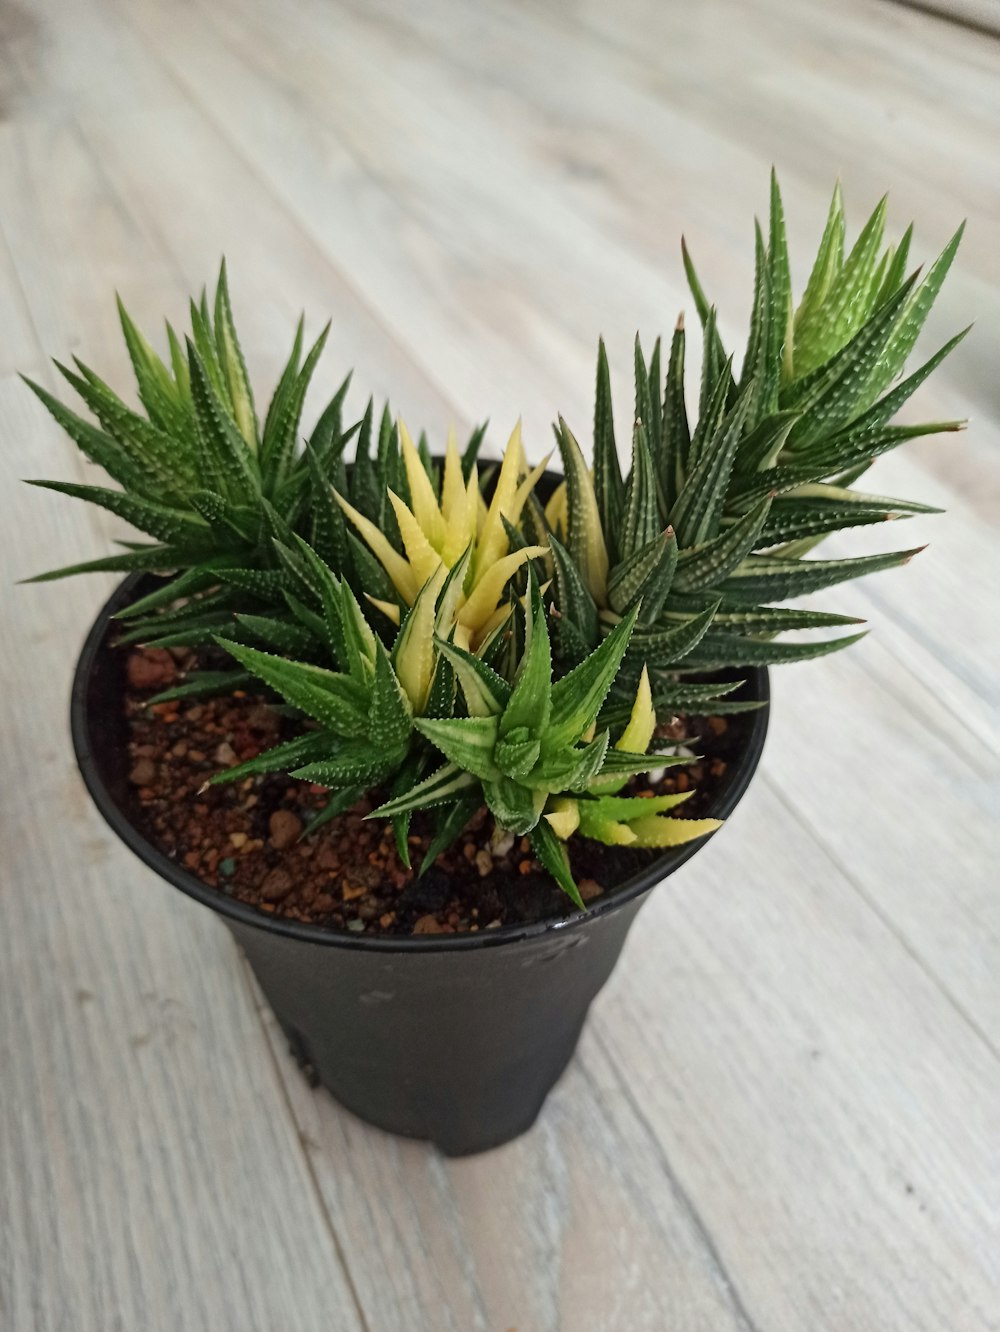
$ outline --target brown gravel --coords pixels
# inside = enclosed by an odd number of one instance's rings
[[[296,724],[272,709],[264,695],[238,690],[227,696],[146,706],[148,695],[165,687],[163,675],[189,664],[182,654],[132,650],[128,660],[129,777],[134,794],[134,818],[152,842],[207,883],[267,912],[357,933],[401,935],[469,932],[566,915],[572,905],[533,859],[528,839],[500,834],[485,808],[476,813],[459,839],[420,876],[401,862],[390,825],[364,819],[378,801],[366,798],[310,835],[307,829],[326,804],[327,790],[274,773],[220,786],[204,786],[210,776],[296,734]],[[724,717],[673,722],[665,731],[671,739],[688,741],[707,758],[685,770],[669,769],[655,792],[699,788],[683,812],[698,817],[723,773],[734,738]],[[657,853],[627,851],[576,838],[571,844],[571,863],[585,901],[591,902],[647,862]],[[415,815],[408,840],[411,862],[418,868],[430,836],[426,821]]]

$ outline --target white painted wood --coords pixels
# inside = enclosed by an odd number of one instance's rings
[[[631,336],[668,330],[685,297],[675,239],[686,228],[732,343],[750,296],[749,216],[765,207],[769,162],[780,168],[799,272],[839,169],[855,220],[889,184],[894,226],[917,217],[919,257],[930,258],[965,213],[971,224],[931,332],[941,338],[976,315],[980,325],[917,404],[924,416],[974,416],[966,436],[924,442],[877,465],[871,487],[940,503],[949,513],[830,543],[841,554],[890,543],[933,544],[909,569],[823,594],[816,603],[870,617],[875,633],[849,654],[779,673],[773,731],[761,777],[727,831],[650,901],[570,1070],[531,1135],[493,1155],[457,1163],[368,1129],[302,1082],[223,928],[141,871],[99,825],[71,768],[64,716],[71,660],[107,580],[5,591],[1,663],[10,712],[0,770],[7,879],[0,901],[0,1327],[18,1332],[289,1328],[669,1332],[982,1332],[1000,1327],[1000,915],[996,902],[1000,517],[998,356],[1000,51],[995,42],[896,5],[699,4],[483,2],[186,1],[40,0],[0,15],[0,391],[5,571],[8,579],[104,549],[114,525],[64,499],[13,490],[9,476],[87,473],[12,374],[50,375],[45,356],[79,354],[118,383],[126,368],[111,296],[117,286],[143,323],[183,316],[184,298],[227,252],[246,349],[258,383],[273,382],[298,312],[334,322],[315,400],[355,364],[354,405],[374,391],[435,432],[489,415],[495,444],[521,413],[532,452],[544,453],[556,409],[587,431],[596,333],[608,335],[625,428]]]
[[[13,1332],[245,1329],[272,1332],[295,1309],[295,1327],[361,1326],[250,992],[241,982],[235,947],[220,923],[147,874],[110,836],[85,795],[71,756],[66,720],[70,667],[102,590],[95,580],[85,598],[68,583],[51,589],[5,589],[2,676],[6,699],[0,843],[4,854],[4,886],[0,901],[0,1326]],[[69,456],[63,440],[41,421],[21,383],[0,380],[0,423],[6,532],[25,509],[17,478],[29,470],[60,471]],[[97,532],[87,512],[45,506],[17,529],[28,550],[4,547],[5,583],[23,561],[67,562]]]

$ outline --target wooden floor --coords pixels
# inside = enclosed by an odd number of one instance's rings
[[[841,3],[451,0],[1,0],[0,11],[0,410],[3,523],[2,888],[0,892],[0,1327],[6,1332],[829,1332],[979,1332],[1000,1328],[1000,905],[997,840],[1000,673],[1000,43],[913,10],[862,0]],[[530,1135],[496,1153],[458,1163],[367,1128],[302,1081],[222,924],[139,868],[90,809],[70,758],[65,708],[75,651],[109,584],[97,578],[15,590],[14,578],[106,550],[110,527],[71,501],[14,486],[19,476],[79,476],[83,468],[17,377],[77,352],[116,383],[126,374],[112,300],[117,288],[141,321],[183,317],[184,301],[227,253],[244,340],[260,383],[271,381],[302,305],[313,329],[333,317],[321,388],[355,365],[355,407],[373,390],[435,434],[489,414],[496,445],[520,412],[530,453],[542,456],[557,409],[585,433],[597,332],[608,337],[625,416],[631,336],[668,330],[685,299],[677,240],[685,229],[730,333],[749,307],[753,211],[764,209],[771,161],[781,170],[799,280],[839,172],[855,224],[888,186],[893,226],[918,218],[917,253],[928,260],[965,215],[968,236],[932,321],[932,339],[977,318],[979,326],[919,402],[924,416],[971,416],[966,435],[930,440],[879,465],[876,488],[942,505],[947,515],[911,522],[904,544],[933,543],[911,567],[823,597],[823,604],[872,618],[874,633],[850,653],[780,671],[763,772],[726,831],[648,903],[574,1061]]]

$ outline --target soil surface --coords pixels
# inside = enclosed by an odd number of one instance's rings
[[[485,808],[476,813],[458,840],[421,874],[417,873],[430,838],[427,825],[415,814],[409,838],[412,870],[401,861],[389,823],[364,818],[379,801],[371,796],[309,834],[309,825],[326,805],[327,789],[273,773],[205,788],[209,777],[301,732],[301,723],[275,708],[272,695],[237,690],[228,695],[147,705],[148,698],[175,683],[191,661],[184,652],[150,649],[129,652],[125,703],[129,730],[129,775],[134,820],[154,845],[207,883],[263,911],[335,929],[367,934],[398,935],[470,932],[564,916],[574,907],[533,858],[528,840],[501,833]],[[688,767],[668,769],[654,786],[644,776],[632,783],[632,792],[655,794],[697,788],[683,808],[684,817],[704,814],[735,751],[738,728],[719,716],[676,719],[660,733],[701,756]],[[577,838],[569,843],[571,865],[585,901],[591,902],[660,855],[660,851],[634,851]]]

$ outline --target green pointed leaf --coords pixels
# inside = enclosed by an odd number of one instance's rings
[[[876,207],[845,262],[839,269],[820,303],[810,303],[805,310],[800,309],[795,330],[794,364],[796,376],[800,378],[821,365],[842,348],[862,325],[878,292],[875,281],[885,222],[886,202],[884,197]]]
[[[334,818],[352,808],[366,793],[368,787],[364,784],[356,784],[336,790],[331,790],[325,805],[309,823],[299,839],[310,838]]]
[[[418,872],[420,876],[433,865],[439,855],[450,847],[462,833],[481,805],[478,796],[457,799],[452,804],[440,806],[436,811],[434,831],[426,850]]]
[[[39,399],[61,427],[77,445],[88,460],[102,467],[119,485],[133,493],[142,494],[149,478],[139,464],[132,459],[118,441],[68,408],[50,393],[26,376],[22,376],[23,381]]]
[[[409,739],[413,724],[410,705],[391,665],[384,647],[376,638],[376,656],[375,671],[368,717],[368,741],[378,749],[396,750],[405,746]]]
[[[665,509],[661,516],[665,519],[684,483],[690,450],[690,432],[686,405],[684,380],[685,368],[685,334],[683,316],[680,317],[673,335],[663,398],[662,423],[663,454],[659,472],[663,482],[663,498]]]
[[[638,616],[638,607],[634,607],[616,626],[596,650],[579,665],[552,686],[550,723],[543,740],[543,750],[548,756],[564,745],[575,743],[595,721],[614,680],[626,651]]]
[[[618,532],[624,506],[624,485],[615,437],[609,367],[604,342],[600,338],[598,354],[595,401],[594,438],[594,489],[598,509],[605,533],[610,534]]]
[[[553,877],[578,910],[583,911],[587,909],[572,875],[564,847],[549,824],[543,819],[534,826],[529,835],[535,856],[544,869]]]
[[[368,723],[368,699],[365,690],[349,677],[309,663],[293,662],[253,648],[220,638],[218,644],[250,671],[279,693],[288,702],[339,735],[353,737],[364,735]]]
[[[726,598],[733,601],[758,603],[791,598],[857,577],[906,564],[923,548],[919,547],[910,550],[828,561],[804,561],[764,555],[751,555],[720,588]]]
[[[653,667],[664,668],[684,658],[701,640],[711,625],[721,599],[715,598],[705,610],[669,627],[638,628],[629,646],[628,660],[645,663]]]
[[[60,373],[82,398],[104,428],[139,467],[147,473],[142,491],[150,497],[169,503],[183,503],[185,488],[196,479],[194,451],[183,437],[170,435],[126,406],[110,387],[82,362],[74,358],[80,374],[75,373],[58,361],[54,362]]]
[[[289,772],[307,762],[319,759],[338,744],[338,738],[329,732],[309,732],[290,741],[270,748],[259,755],[213,775],[209,782],[214,785],[227,783],[258,774],[274,772]]]
[[[608,730],[603,730],[595,739],[582,746],[566,746],[541,761],[523,780],[523,784],[528,788],[554,794],[587,790],[602,769],[609,751],[610,737]]]
[[[674,507],[671,519],[681,548],[702,544],[718,534],[730,476],[750,398],[744,392],[724,419],[711,439],[705,444],[698,462],[690,473]]]
[[[188,382],[185,366],[184,379],[175,381],[170,372],[131,319],[119,297],[117,303],[121,326],[135,375],[140,399],[148,414],[151,422],[167,434],[183,440],[192,439],[190,415],[184,400]]]
[[[684,662],[684,669],[712,669],[724,667],[775,664],[806,660],[827,655],[853,644],[865,636],[865,631],[822,642],[798,643],[782,643],[771,640],[713,630]]]
[[[192,541],[203,547],[211,538],[211,532],[205,523],[179,510],[130,494],[95,486],[49,480],[29,480],[27,484],[88,501],[109,511],[161,541],[181,546]]]
[[[578,569],[569,553],[553,534],[549,534],[548,541],[553,560],[556,594],[556,603],[561,620],[569,620],[579,633],[588,650],[597,644],[599,637],[598,610],[593,598],[581,579]]]
[[[566,544],[572,559],[590,593],[599,604],[603,600],[606,584],[608,559],[606,545],[593,483],[578,443],[564,421],[560,416],[556,435],[566,481],[568,497],[569,529],[566,535]]]
[[[238,670],[206,670],[197,672],[190,672],[183,683],[160,692],[146,700],[146,707],[190,697],[203,697],[231,692],[252,682],[252,677],[246,672]]]
[[[774,632],[864,624],[864,619],[835,613],[779,607],[753,607],[731,608],[724,604],[716,614],[714,622],[716,627],[738,633],[760,634]]]
[[[256,461],[230,415],[206,368],[206,363],[194,345],[188,341],[188,354],[192,399],[199,447],[197,461],[200,482],[205,489],[215,491],[238,503],[253,503],[260,493]]]
[[[258,426],[251,387],[245,362],[236,331],[229,292],[225,258],[221,264],[215,299],[215,331],[218,355],[237,426],[248,446],[255,451],[258,446]]]
[[[499,734],[499,720],[496,716],[438,719],[418,718],[413,722],[416,728],[439,749],[449,761],[485,781],[499,778],[499,770],[493,759],[493,753]]]
[[[644,425],[637,420],[633,434],[632,464],[626,489],[623,523],[617,544],[623,559],[627,559],[654,539],[662,526],[657,499],[657,489],[653,460]]]
[[[509,701],[511,690],[506,680],[479,658],[458,647],[452,643],[438,637],[434,640],[438,651],[450,663],[461,687],[471,717],[499,716]]]
[[[526,608],[525,649],[518,671],[516,683],[499,722],[499,735],[502,739],[518,728],[529,727],[537,736],[544,732],[550,716],[552,666],[549,635],[537,579],[532,570]]]
[[[290,775],[300,780],[334,788],[363,783],[374,785],[387,779],[405,758],[405,749],[378,750],[366,739],[352,739],[340,744],[330,757],[309,763],[293,770]]]
[[[498,773],[496,779],[483,781],[483,791],[486,803],[501,827],[519,836],[529,833],[538,823],[545,800],[545,793],[532,791],[520,783]]]
[[[367,818],[392,817],[412,810],[432,808],[451,803],[458,798],[465,796],[479,788],[479,780],[470,772],[463,770],[453,763],[446,763],[409,791],[375,809]]]
[[[677,543],[672,528],[662,532],[611,571],[608,583],[608,601],[612,609],[619,614],[625,613],[639,597],[643,600],[643,618],[655,617],[667,594],[677,559]],[[654,580],[661,585],[654,589],[660,605],[652,606],[647,603],[647,594]]]
[[[835,187],[827,220],[816,259],[801,302],[795,316],[796,339],[800,327],[803,323],[815,318],[818,311],[823,305],[843,265],[843,256],[845,229],[841,188],[839,180]],[[797,363],[793,368],[798,375],[799,369]]]
[[[711,588],[730,574],[754,548],[768,518],[772,502],[771,496],[766,496],[741,518],[722,530],[718,536],[701,545],[688,548],[679,556],[673,585],[680,592],[692,592]]]
[[[280,620],[273,617],[238,612],[235,617],[238,624],[244,627],[258,639],[283,655],[297,657],[315,652],[317,645],[316,639],[312,633],[303,626],[289,620]]]

